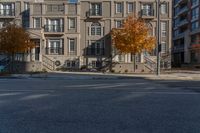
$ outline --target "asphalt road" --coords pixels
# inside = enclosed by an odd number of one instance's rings
[[[90,78],[90,76],[70,75],[58,75],[58,77],[50,78],[39,78],[5,79],[0,79],[0,133],[200,133],[200,82],[190,81],[168,81],[170,80],[156,81],[139,78],[108,78]]]

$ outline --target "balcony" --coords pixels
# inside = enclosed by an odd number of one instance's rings
[[[85,53],[86,56],[104,56],[105,54],[105,49],[103,48],[86,48]]]
[[[6,17],[15,17],[15,10],[13,9],[0,9],[0,17],[3,17],[1,16]]]
[[[45,25],[44,28],[44,32],[58,33],[63,32],[64,32],[64,26],[62,25]]]
[[[46,50],[46,55],[63,55],[64,53],[64,49],[62,48],[51,47],[47,47]]]
[[[140,13],[140,16],[143,18],[154,18],[155,17],[154,14],[154,10],[150,9],[152,10],[146,9],[142,9]]]
[[[188,20],[187,19],[183,19],[182,21],[181,19],[177,25],[179,27],[184,26],[188,24]]]
[[[184,51],[184,45],[182,46],[174,46],[172,50],[174,54],[175,53],[182,52]]]
[[[181,32],[179,33],[174,35],[173,40],[176,40],[184,37],[186,33],[187,32]]]
[[[86,17],[91,18],[102,18],[102,10],[100,9],[91,9],[87,12],[86,13]]]
[[[188,13],[188,7],[186,6],[184,7],[179,9],[176,14],[178,15],[178,16],[183,14]]]

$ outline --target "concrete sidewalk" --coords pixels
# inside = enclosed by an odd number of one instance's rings
[[[66,74],[83,75],[88,75],[96,77],[94,76],[96,76],[118,78],[126,78],[137,77],[149,79],[160,80],[200,80],[200,72],[194,73],[195,74],[189,73],[185,73],[181,72],[183,73],[178,72],[178,73],[162,74],[159,76],[158,76],[155,74],[123,74],[109,73],[105,73],[89,72],[64,72],[58,71],[56,72],[52,72],[55,74]]]
[[[158,76],[155,74],[137,74],[139,73],[131,74],[125,74],[107,73],[89,72],[66,72],[56,71],[54,72],[49,73],[31,74],[14,74],[7,76],[0,76],[0,78],[6,78],[10,79],[15,78],[19,79],[22,78],[33,78],[52,79],[91,79],[118,79],[139,78],[143,78],[153,80],[195,80],[200,81],[200,72],[194,72],[194,71],[189,73],[187,72],[175,72],[166,74],[162,74],[159,76]]]

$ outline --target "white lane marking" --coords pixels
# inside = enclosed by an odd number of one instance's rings
[[[84,84],[82,85],[77,85],[65,86],[66,87],[70,87],[74,88],[79,87],[90,87],[97,86],[108,85],[110,84]]]
[[[24,93],[16,92],[10,92],[8,93],[4,93],[0,94],[0,97],[7,96],[11,96],[23,94]]]
[[[132,92],[132,94],[158,94],[161,95],[159,94],[168,95],[200,95],[200,93],[190,92]]]
[[[53,90],[12,90],[4,89],[0,89],[0,92],[45,92],[43,91],[48,92],[55,92],[56,90],[57,89]]]
[[[30,100],[37,99],[49,96],[49,94],[38,94],[36,95],[32,95],[26,96],[20,99],[21,100]]]
[[[109,88],[122,87],[133,85],[128,83],[124,83],[122,84],[116,84],[105,86],[101,86],[93,87],[93,89],[98,89]]]

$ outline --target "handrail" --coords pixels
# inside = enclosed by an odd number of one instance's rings
[[[47,68],[51,70],[55,70],[55,62],[51,59],[44,55],[42,55],[42,59],[43,65]]]

